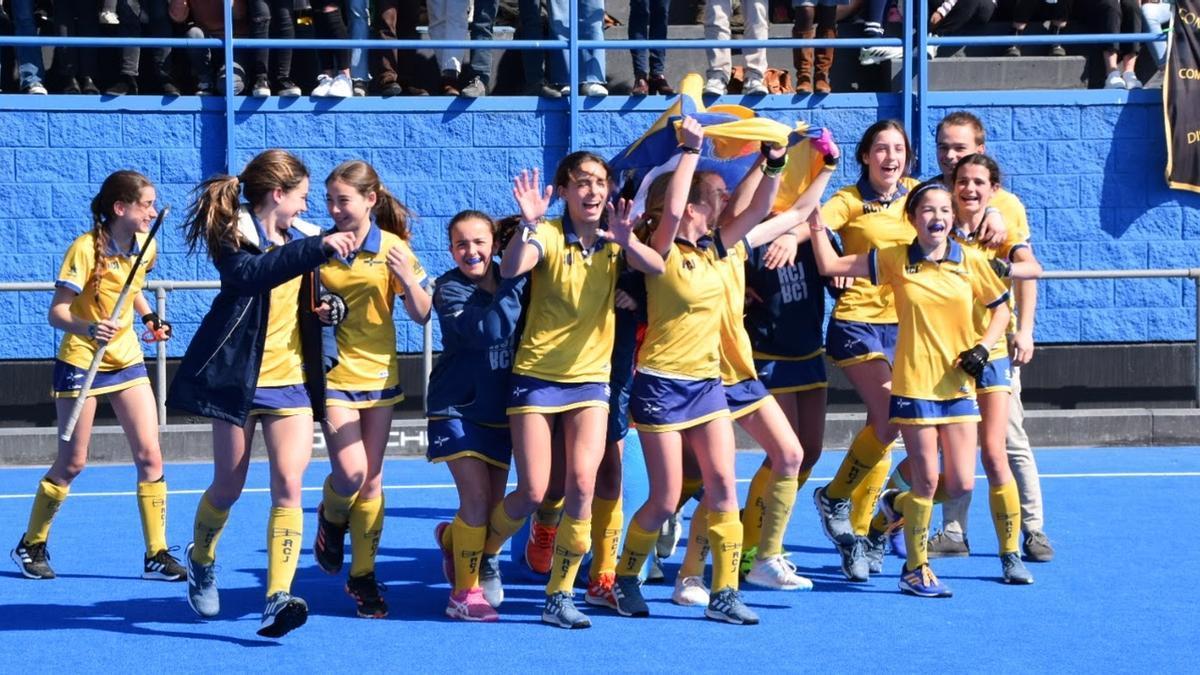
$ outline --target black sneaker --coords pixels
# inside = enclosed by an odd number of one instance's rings
[[[368,572],[365,576],[349,576],[345,589],[346,593],[352,597],[357,604],[357,615],[362,618],[378,619],[388,617],[388,606],[382,596],[382,592],[386,591],[386,586],[376,580],[374,572]]]
[[[100,90],[91,77],[88,76],[78,77],[77,80],[78,86],[81,94],[86,95],[100,95]]]
[[[303,625],[307,621],[308,608],[307,604],[303,599],[296,597],[285,591],[279,591],[269,597],[263,615],[260,627],[256,634],[266,637],[278,638]]]
[[[164,549],[144,559],[144,570],[142,574],[142,579],[168,581],[185,581],[187,573],[186,569],[181,565],[179,560],[171,555],[170,551],[177,550],[178,546],[171,549]]]
[[[271,89],[268,77],[264,74],[257,76],[252,87],[251,94],[254,97],[262,98],[271,96]]]
[[[122,96],[127,94],[138,95],[138,86],[135,79],[126,75],[122,75],[111,85],[103,92],[107,96]]]
[[[1032,562],[1050,562],[1054,556],[1054,550],[1044,532],[1040,531],[1030,531],[1025,533],[1023,544],[1024,556],[1025,560]]]
[[[76,79],[74,78],[68,78],[63,81],[61,88],[59,89],[59,93],[69,95],[76,95],[81,93],[81,89]]]
[[[318,529],[313,548],[314,557],[319,567],[328,574],[337,574],[343,566],[345,553],[344,548],[345,537],[348,529],[347,525],[336,525],[325,519],[323,502],[318,508]]]
[[[181,91],[179,89],[170,78],[164,77],[159,81],[158,86],[159,89],[164,96],[171,97],[177,97],[181,95]]]
[[[56,575],[48,563],[49,557],[45,542],[34,544],[26,544],[22,536],[17,546],[11,551],[11,557],[18,566],[25,577],[31,579],[54,579]]]

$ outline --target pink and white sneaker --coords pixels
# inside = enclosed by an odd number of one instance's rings
[[[481,588],[477,587],[469,590],[451,593],[445,613],[448,617],[467,621],[484,622],[493,622],[498,621],[499,615],[485,599]]]

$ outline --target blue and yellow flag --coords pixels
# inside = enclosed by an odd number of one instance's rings
[[[789,160],[773,210],[780,211],[791,205],[811,182],[823,166],[823,155],[812,150],[809,141],[820,136],[823,131],[798,120],[793,127],[758,115],[751,109],[737,104],[718,104],[706,109],[701,99],[702,77],[692,72],[680,82],[678,97],[645,133],[614,158],[610,163],[620,189],[633,193],[643,193],[655,176],[674,169],[679,157],[679,126],[684,116],[694,117],[703,127],[705,133],[698,170],[717,172],[730,187],[738,184],[756,159],[764,142],[789,146]]]

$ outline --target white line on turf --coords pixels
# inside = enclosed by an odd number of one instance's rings
[[[1157,478],[1200,477],[1200,472],[1188,472],[1125,472],[1103,473],[1044,473],[1039,476],[1044,479],[1118,478]],[[383,490],[406,490],[455,489],[454,483],[432,483],[430,484],[390,485],[383,486]],[[105,492],[72,492],[69,496],[74,498],[83,497],[123,497],[136,496],[136,491],[109,491]],[[205,490],[197,489],[169,490],[170,495],[201,495]],[[21,499],[29,499],[35,496],[31,493],[25,494],[0,494],[0,500]],[[268,493],[270,488],[245,488],[242,494]],[[812,477],[808,481],[812,484],[831,481],[832,477]],[[303,487],[304,492],[315,492],[323,490],[321,486]],[[987,480],[985,475],[976,475],[976,480]],[[751,479],[738,479],[737,483],[749,483]],[[508,484],[509,489],[516,484]]]

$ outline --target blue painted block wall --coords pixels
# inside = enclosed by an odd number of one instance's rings
[[[1165,156],[1161,102],[1148,93],[1073,92],[1037,96],[936,94],[917,144],[926,159],[917,175],[933,174],[933,127],[944,112],[964,108],[976,111],[987,125],[989,150],[1000,160],[1009,187],[1026,202],[1037,252],[1048,269],[1126,269],[1200,266],[1200,196],[1166,189],[1162,178]],[[305,160],[314,176],[307,218],[327,225],[322,180],[337,163],[353,157],[372,161],[388,187],[418,215],[412,246],[434,276],[450,267],[444,225],[457,210],[474,207],[500,216],[512,212],[511,177],[522,168],[540,166],[547,173],[566,152],[568,124],[564,106],[521,99],[483,99],[471,105],[358,99],[337,103],[250,101],[240,107],[235,132],[237,167],[263,148],[290,148]],[[162,279],[213,279],[213,269],[202,254],[188,255],[178,226],[194,185],[224,167],[224,121],[216,102],[181,99],[165,106],[157,99],[83,103],[84,111],[49,102],[41,109],[12,111],[30,102],[1,96],[14,103],[0,114],[0,236],[10,245],[0,256],[0,281],[52,281],[67,243],[89,226],[88,204],[102,179],[113,170],[130,167],[144,172],[157,184],[160,204],[172,203],[176,212],[161,234],[159,263],[153,276]],[[1044,343],[1177,341],[1194,337],[1195,288],[1189,280],[1049,281],[1042,283],[1036,338]],[[761,114],[788,123],[800,120],[832,128],[849,155],[862,130],[880,117],[900,117],[899,97],[851,94],[812,100],[769,96],[755,103]],[[49,292],[0,293],[0,313],[12,319],[0,326],[0,359],[51,359],[60,339],[45,321]],[[580,120],[581,146],[611,157],[640,135],[662,110],[661,99],[590,101]],[[169,315],[177,330],[170,352],[181,355],[213,293],[184,290],[170,294]],[[400,320],[398,344],[402,352],[419,352],[423,340],[420,328]],[[838,187],[857,179],[857,165],[846,160],[831,184]]]

